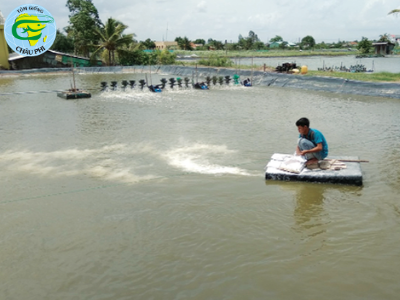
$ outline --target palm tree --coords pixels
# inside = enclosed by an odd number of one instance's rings
[[[380,35],[380,40],[379,38],[378,42],[389,42],[389,35],[386,33],[382,35]]]
[[[193,50],[192,46],[191,45],[191,41],[185,36],[184,38],[178,37],[174,40],[178,43],[179,48],[183,50]]]
[[[99,37],[99,44],[94,46],[98,47],[91,57],[96,57],[99,52],[103,50],[108,52],[108,61],[109,65],[115,65],[115,51],[119,51],[123,46],[128,46],[133,42],[133,38],[136,34],[123,34],[123,32],[128,26],[124,25],[123,23],[112,18],[109,18],[104,26],[104,27],[95,30],[95,34]]]
[[[400,9],[395,9],[391,11],[387,14],[396,14],[400,12]]]
[[[185,51],[186,50],[193,50],[192,46],[192,42],[185,36],[183,39],[183,43]]]

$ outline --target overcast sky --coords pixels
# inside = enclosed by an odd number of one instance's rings
[[[138,41],[149,39],[156,41],[173,40],[179,36],[185,36],[192,40],[200,38],[207,40],[211,38],[219,41],[237,42],[239,34],[244,37],[248,36],[249,31],[255,32],[262,41],[266,42],[277,35],[281,36],[285,41],[296,42],[308,35],[313,36],[317,42],[329,42],[360,40],[363,36],[372,39],[378,39],[381,34],[400,34],[400,16],[388,15],[389,10],[400,8],[400,0],[225,0],[93,0],[103,23],[111,16],[129,26],[125,33],[135,33]],[[66,6],[66,0],[35,0],[31,2],[27,0],[1,0],[0,9],[5,18],[18,6],[29,3],[37,4],[47,9],[54,16],[57,28],[61,29],[68,25],[68,19],[69,12]]]

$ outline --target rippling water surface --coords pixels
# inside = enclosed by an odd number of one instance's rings
[[[208,91],[190,90],[167,90],[160,94],[137,90],[94,93],[92,98],[67,101],[56,97],[55,93],[0,96],[0,204],[1,211],[0,244],[1,263],[0,274],[0,299],[399,299],[400,241],[400,101],[394,99],[354,96],[266,87],[241,88],[221,86]],[[322,131],[328,141],[331,155],[358,156],[371,162],[362,165],[364,181],[363,187],[282,182],[265,182],[263,169],[273,153],[293,153],[297,137],[296,120],[304,116],[311,118],[311,126]],[[0,79],[0,92],[43,90],[69,87],[69,75],[48,75]],[[143,79],[143,74],[79,75],[79,87],[99,86],[100,81]],[[157,83],[161,77],[152,76]]]

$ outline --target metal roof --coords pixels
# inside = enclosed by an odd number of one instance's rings
[[[23,58],[24,58],[26,57],[18,53],[14,52],[12,53],[10,53],[9,56],[8,61],[12,61],[17,60]]]
[[[48,50],[45,52],[49,52],[58,55],[66,56],[81,59],[86,60],[90,60],[89,58],[81,57],[69,54],[56,51],[52,50]],[[14,52],[9,54],[9,61],[12,61],[25,58],[27,56],[24,56],[18,53]]]
[[[394,45],[394,43],[390,42],[375,42],[377,43],[373,43],[371,44],[375,46],[376,45],[388,45],[389,44]]]

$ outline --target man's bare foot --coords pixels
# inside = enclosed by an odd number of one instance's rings
[[[313,164],[317,164],[318,163],[318,159],[317,158],[313,158],[311,159],[306,162],[306,166]]]

